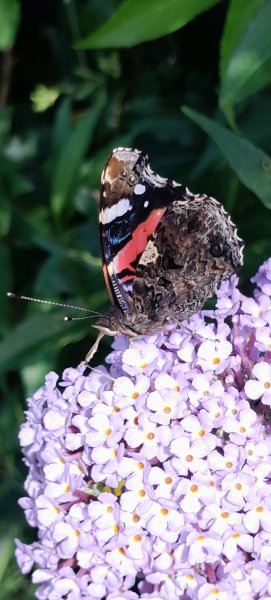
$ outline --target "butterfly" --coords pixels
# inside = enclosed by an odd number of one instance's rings
[[[219,201],[204,194],[192,194],[185,185],[158,175],[151,169],[148,155],[138,149],[115,148],[105,164],[101,179],[99,222],[101,251],[105,281],[112,305],[109,314],[100,316],[93,326],[99,330],[98,338],[86,357],[86,362],[90,361],[104,335],[116,335],[125,334],[132,338],[159,332],[170,322],[179,323],[201,309],[206,299],[213,296],[222,280],[226,279],[243,264],[243,243],[231,218]]]

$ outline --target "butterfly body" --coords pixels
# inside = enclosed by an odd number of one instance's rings
[[[167,323],[186,319],[202,307],[206,299],[214,294],[221,281],[227,278],[243,264],[243,244],[229,215],[218,201],[205,195],[194,195],[183,185],[154,173],[150,168],[148,156],[139,150],[116,148],[110,156],[102,173],[100,208],[100,236],[104,275],[112,305],[110,314],[99,319],[94,326],[106,335],[126,334],[132,337],[152,334],[162,330]]]

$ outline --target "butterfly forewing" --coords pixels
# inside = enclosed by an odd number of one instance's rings
[[[105,279],[111,300],[114,304],[118,304],[124,313],[128,314],[132,311],[133,283],[139,261],[150,239],[168,206],[174,199],[176,192],[169,184],[168,180],[157,175],[151,171],[147,155],[138,150],[126,149],[119,148],[114,150],[108,160],[102,175],[100,207],[100,229],[101,247]]]

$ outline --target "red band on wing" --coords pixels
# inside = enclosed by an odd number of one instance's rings
[[[113,261],[114,265],[114,269],[117,275],[126,269],[135,273],[136,269],[131,264],[142,254],[145,249],[149,239],[155,230],[167,207],[166,207],[153,210],[145,221],[139,224],[132,234],[132,238],[117,254]]]

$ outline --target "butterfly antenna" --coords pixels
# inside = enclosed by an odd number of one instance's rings
[[[101,313],[82,307],[58,302],[46,300],[38,298],[30,297],[22,295],[16,295],[16,294],[12,292],[8,292],[7,295],[9,297],[15,299],[27,301],[31,301],[44,304],[57,306],[60,307],[69,308],[81,311],[88,312],[89,314],[87,318],[91,316],[101,316]],[[68,317],[64,319],[66,320],[70,320],[73,318]]]
[[[93,317],[97,317],[99,314],[99,313],[97,314],[91,314],[84,316],[80,317],[76,317],[66,316],[64,317],[64,321],[68,322],[69,321],[79,321],[88,319]]]

